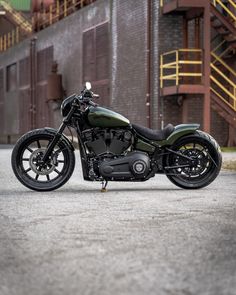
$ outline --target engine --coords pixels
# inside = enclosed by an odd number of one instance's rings
[[[147,154],[138,151],[134,151],[129,153],[125,156],[117,159],[106,160],[100,163],[99,168],[99,172],[102,177],[107,180],[125,180],[144,179],[148,174],[150,170],[150,159]]]
[[[124,152],[131,146],[133,137],[131,132],[129,130],[117,129],[104,129],[94,128],[96,129],[85,130],[83,133],[84,141],[89,153],[95,156],[99,156],[105,154],[117,155],[121,155]]]
[[[89,157],[89,174],[91,179],[98,179],[102,178],[108,180],[125,180],[144,179],[150,171],[150,158],[146,153],[139,151],[131,151],[131,148],[133,140],[133,135],[129,130],[119,129],[102,129],[97,128],[83,131],[83,138]]]

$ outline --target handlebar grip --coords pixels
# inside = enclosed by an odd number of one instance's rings
[[[93,98],[97,98],[98,99],[100,97],[99,94],[93,94]]]

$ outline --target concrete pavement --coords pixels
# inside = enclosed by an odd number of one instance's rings
[[[29,295],[112,294],[150,294],[191,295],[195,294],[230,295],[236,294],[236,172],[222,171],[217,179],[209,187],[199,190],[183,190],[176,187],[164,176],[160,175],[144,183],[109,183],[108,193],[100,193],[100,184],[84,182],[81,177],[80,163],[78,158],[74,174],[68,183],[59,190],[48,193],[33,192],[22,186],[13,175],[10,165],[10,157],[11,149],[0,149],[0,295]]]

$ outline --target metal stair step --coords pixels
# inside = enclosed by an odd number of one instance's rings
[[[210,18],[213,23],[217,18],[215,15],[211,14],[211,18]]]
[[[232,33],[228,31],[223,31],[225,32],[221,32],[219,33],[223,36],[232,35]]]
[[[212,24],[212,26],[216,29],[223,28],[223,26],[220,22],[220,24]]]

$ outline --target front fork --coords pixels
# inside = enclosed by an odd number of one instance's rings
[[[48,146],[44,155],[42,159],[42,163],[45,163],[48,159],[52,152],[54,148],[60,139],[63,133],[63,132],[71,118],[75,110],[76,106],[77,105],[72,105],[72,107],[70,111],[67,116],[63,119],[63,123],[60,126],[58,130],[53,139]]]

